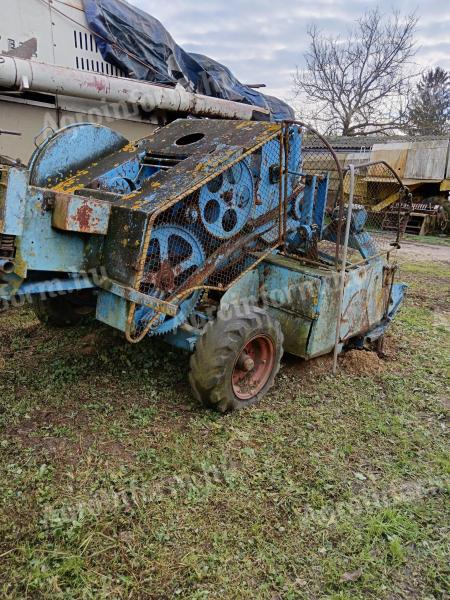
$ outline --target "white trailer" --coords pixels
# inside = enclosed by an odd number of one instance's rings
[[[77,122],[93,122],[108,125],[130,139],[137,139],[147,136],[155,128],[178,116],[186,114],[238,119],[252,119],[256,112],[267,114],[266,110],[243,104],[191,93],[181,86],[169,87],[129,79],[113,65],[103,60],[94,36],[89,30],[81,0],[0,0],[2,19],[0,23],[0,134],[0,156],[27,162],[37,143],[52,131]]]

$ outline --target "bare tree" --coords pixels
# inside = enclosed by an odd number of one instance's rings
[[[298,69],[294,77],[294,88],[297,98],[312,109],[308,116],[313,118],[325,132],[351,136],[363,134],[377,134],[388,133],[405,126],[408,119],[408,99],[411,77],[411,60],[416,52],[414,36],[417,19],[414,14],[402,16],[397,11],[385,19],[376,7],[357,20],[347,39],[326,36],[314,26],[308,28],[309,48],[305,56],[306,70]]]

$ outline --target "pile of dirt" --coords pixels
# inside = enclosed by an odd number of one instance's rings
[[[338,365],[338,370],[356,376],[372,376],[381,373],[386,367],[386,362],[378,356],[376,352],[361,350],[351,350],[343,353],[339,356]],[[296,374],[300,374],[309,378],[314,378],[322,376],[331,375],[333,366],[333,355],[330,354],[307,361],[293,357],[285,357],[285,363],[288,370],[295,370]]]
[[[79,338],[72,346],[72,352],[77,355],[87,356],[87,357],[95,355],[118,343],[125,344],[124,338],[116,334],[116,331],[111,328],[102,327],[98,327],[97,324],[93,324],[94,330]]]
[[[376,352],[360,350],[354,350],[343,353],[340,358],[339,365],[346,373],[358,376],[372,376],[380,373],[385,369],[386,363],[378,356]]]
[[[90,356],[94,355],[98,353],[102,346],[102,341],[98,333],[90,333],[83,337],[79,340],[76,348],[78,353],[84,356]]]

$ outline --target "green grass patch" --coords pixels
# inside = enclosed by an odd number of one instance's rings
[[[450,246],[450,237],[447,235],[430,235],[420,236],[409,234],[405,234],[402,239],[406,241],[417,243],[421,243],[440,246]]]
[[[276,387],[262,404],[244,412],[223,417],[196,405],[186,383],[189,356],[152,341],[131,347],[112,331],[96,324],[65,331],[42,328],[28,307],[2,316],[0,334],[3,356],[0,384],[0,598],[99,599],[105,598],[260,599],[387,600],[393,598],[445,599],[448,588],[448,557],[445,527],[449,517],[448,400],[450,345],[448,331],[436,323],[436,313],[449,309],[443,290],[450,277],[449,267],[414,263],[401,266],[411,291],[389,334],[382,368],[368,372],[349,370],[343,360],[337,378],[319,369],[305,372],[299,361],[285,359]]]
[[[416,274],[425,276],[425,278],[434,277],[440,277],[446,279],[450,279],[450,271],[449,266],[442,263],[435,261],[437,262],[421,262],[401,263],[401,272]],[[421,282],[422,287],[424,282]]]

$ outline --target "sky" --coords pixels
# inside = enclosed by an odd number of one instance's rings
[[[392,2],[381,0],[310,0],[302,2],[298,0],[131,0],[131,2],[160,20],[175,39],[185,50],[205,54],[229,67],[242,83],[251,84],[265,83],[267,87],[264,92],[289,100],[292,96],[292,76],[297,66],[302,67],[303,61],[302,57],[307,46],[306,28],[313,23],[327,34],[344,36],[355,20],[366,10],[378,5],[383,12],[391,12],[393,8],[404,13],[416,12],[419,19],[417,30],[418,51],[415,59],[420,67],[439,66],[450,70],[450,0],[422,0],[418,2],[403,0]]]

